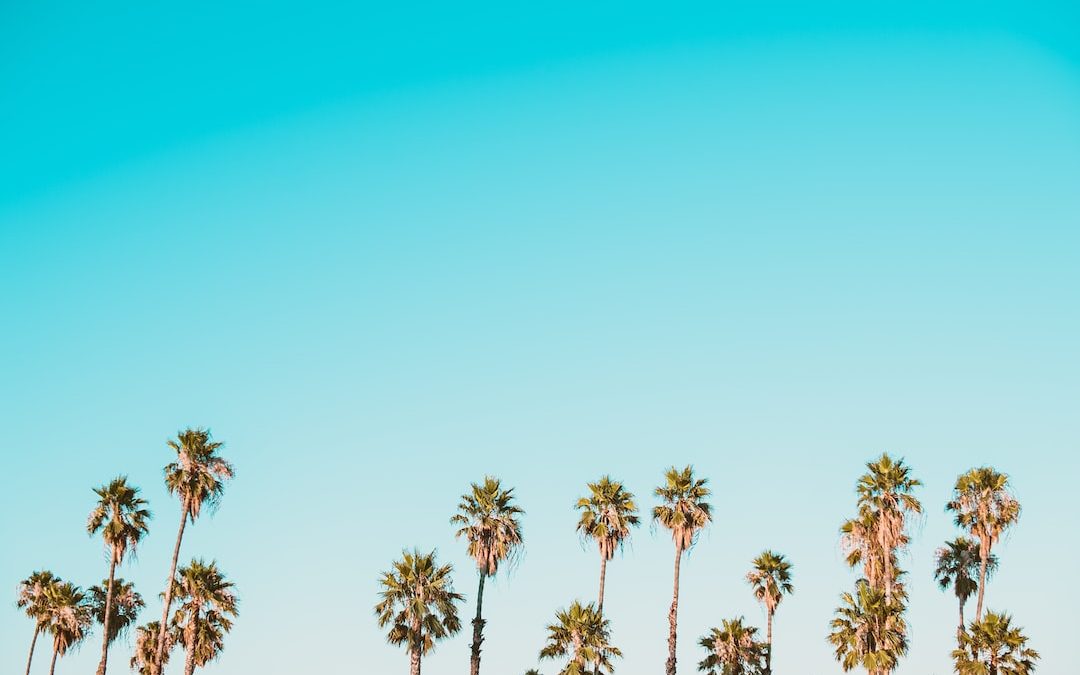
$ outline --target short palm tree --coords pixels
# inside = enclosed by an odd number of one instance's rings
[[[873,524],[872,543],[877,550],[884,567],[883,572],[884,589],[887,599],[892,600],[896,581],[894,553],[907,544],[906,527],[906,515],[922,513],[921,503],[913,496],[912,491],[922,483],[911,477],[911,470],[902,459],[894,460],[887,454],[882,454],[880,458],[867,464],[868,472],[859,478],[857,488],[860,513],[871,518],[868,522]]]
[[[176,452],[178,458],[164,468],[166,486],[170,494],[177,495],[181,501],[181,519],[171,561],[171,566],[164,593],[164,603],[157,644],[156,673],[162,672],[167,629],[180,550],[186,524],[189,520],[193,523],[201,514],[203,507],[216,508],[224,489],[225,481],[234,477],[233,466],[217,454],[224,443],[213,441],[209,429],[189,429],[179,432],[176,439],[167,441],[168,446]]]
[[[68,582],[57,582],[48,587],[46,591],[44,626],[53,638],[53,653],[50,669],[50,675],[54,675],[58,657],[66,655],[68,650],[82,641],[88,634],[92,621],[91,614],[84,594],[80,588]]]
[[[679,576],[682,554],[696,543],[697,534],[711,521],[711,506],[704,500],[712,493],[707,486],[707,479],[696,478],[691,465],[681,470],[671,467],[665,474],[665,484],[655,489],[655,495],[662,500],[662,504],[654,507],[652,515],[654,523],[658,523],[670,531],[675,548],[674,579],[673,598],[669,612],[668,657],[666,663],[666,675],[676,675],[677,616],[679,593]]]
[[[104,580],[101,586],[91,586],[88,590],[88,602],[94,621],[102,625],[103,629],[107,625],[107,638],[109,645],[123,634],[136,620],[141,609],[145,608],[145,602],[139,593],[134,590],[134,585],[121,578],[113,578],[111,598],[109,591],[109,579]],[[110,614],[106,622],[106,611]]]
[[[835,648],[835,657],[845,672],[862,666],[869,675],[888,675],[907,651],[906,625],[903,616],[903,606],[897,599],[887,600],[883,590],[875,588],[864,580],[859,580],[855,593],[844,593],[841,597],[843,605],[836,610],[836,617],[832,620],[829,641]]]
[[[34,622],[34,630],[26,668],[26,675],[29,675],[37,639],[40,633],[47,628],[48,606],[48,595],[51,588],[62,581],[48,570],[34,572],[19,584],[16,604],[18,608],[23,609],[28,617]]]
[[[988,612],[982,619],[971,622],[970,631],[961,632],[958,647],[953,654],[957,675],[1031,675],[1035,670],[1035,662],[1041,657],[1035,650],[1027,647],[1027,638],[1019,627],[1012,627],[1010,615]]]
[[[147,502],[139,496],[139,488],[128,485],[126,477],[119,476],[108,484],[94,490],[98,500],[87,521],[87,532],[91,535],[101,532],[106,548],[109,552],[109,574],[105,587],[106,592],[103,610],[103,631],[102,652],[96,675],[104,675],[107,667],[108,647],[117,634],[110,626],[113,615],[111,608],[113,602],[115,571],[129,551],[133,552],[141,539],[148,531],[148,524],[151,517],[150,511],[146,509]]]
[[[140,675],[154,675],[156,671],[157,641],[160,627],[157,620],[136,628],[135,635],[135,649],[130,661],[130,667]],[[170,630],[166,631],[166,645],[164,651],[164,663],[167,664],[173,649],[179,640],[175,626]]]
[[[965,627],[964,609],[967,601],[979,588],[978,578],[980,566],[979,545],[969,539],[962,536],[948,542],[936,551],[936,567],[934,576],[942,592],[952,587],[959,602],[959,615],[958,634],[964,631]],[[992,573],[997,568],[997,557],[991,554],[988,564],[988,573]]]
[[[992,549],[1003,533],[1017,522],[1021,511],[1019,502],[1011,493],[1007,475],[999,472],[989,466],[972,469],[958,478],[955,485],[953,498],[946,507],[954,513],[956,524],[971,534],[979,543],[980,568],[977,594],[976,621],[981,618]]]
[[[752,561],[752,569],[747,575],[747,581],[751,584],[755,598],[764,605],[767,613],[766,664],[766,672],[771,674],[771,663],[773,639],[773,618],[776,610],[784,595],[789,595],[794,591],[791,579],[792,564],[781,554],[770,551],[765,551]]]
[[[577,500],[576,508],[581,512],[577,530],[586,538],[594,540],[597,544],[601,560],[598,602],[598,611],[602,612],[603,608],[607,564],[630,536],[630,528],[640,523],[633,494],[626,490],[620,482],[611,480],[610,476],[603,476],[598,482],[587,484],[590,494]]]
[[[540,653],[540,659],[570,658],[558,675],[580,675],[614,673],[612,659],[621,657],[621,651],[610,642],[609,620],[605,619],[597,607],[591,603],[583,605],[575,600],[568,608],[557,612],[555,622],[547,626],[548,635],[546,643]]]
[[[394,562],[391,570],[383,573],[381,580],[380,602],[374,607],[379,627],[390,627],[387,638],[392,645],[405,645],[410,657],[410,675],[420,675],[421,657],[433,649],[436,641],[458,633],[461,627],[455,603],[463,602],[463,596],[452,590],[452,565],[438,565],[434,551],[426,553],[404,551],[402,559]]]
[[[724,620],[721,628],[712,628],[710,633],[700,640],[700,645],[708,651],[708,656],[698,664],[698,670],[711,675],[764,675],[769,672],[767,661],[768,645],[757,640],[757,628],[742,624],[744,619],[740,618]]]
[[[178,603],[173,619],[173,624],[176,628],[178,640],[185,650],[185,675],[192,675],[196,666],[202,667],[219,656],[223,648],[224,635],[232,628],[232,621],[238,614],[238,602],[233,583],[228,581],[213,561],[208,564],[201,560],[193,560],[186,566],[181,568],[174,583],[174,593]]]
[[[496,575],[500,563],[516,555],[523,543],[523,538],[520,517],[525,513],[514,504],[513,488],[503,488],[498,479],[488,476],[479,484],[472,484],[470,492],[462,496],[457,513],[451,519],[451,524],[462,525],[455,535],[459,538],[463,537],[468,541],[467,551],[477,564],[479,579],[476,614],[473,620],[473,640],[471,646],[470,675],[479,675],[484,622],[482,615],[482,605],[485,578]]]

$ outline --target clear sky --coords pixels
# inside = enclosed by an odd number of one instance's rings
[[[165,440],[185,425],[209,425],[238,469],[219,512],[189,528],[182,555],[215,558],[240,588],[242,614],[213,673],[401,673],[408,667],[404,651],[387,645],[372,616],[377,576],[406,545],[439,549],[473,608],[476,576],[447,521],[468,483],[492,472],[519,490],[528,548],[518,568],[488,588],[484,673],[510,675],[532,667],[554,610],[596,592],[598,554],[575,536],[573,500],[604,471],[624,480],[647,509],[666,465],[693,463],[715,488],[716,521],[683,565],[679,672],[694,672],[698,637],[730,615],[764,622],[742,578],[753,555],[772,546],[794,560],[797,592],[777,614],[776,672],[803,675],[839,673],[824,636],[839,594],[854,583],[838,549],[837,526],[854,511],[853,485],[865,461],[884,449],[906,458],[920,479],[926,512],[903,564],[911,572],[911,651],[899,675],[948,674],[956,602],[931,584],[933,549],[955,533],[942,509],[956,474],[985,462],[1010,473],[1025,510],[1020,525],[1000,549],[1001,571],[988,590],[988,606],[1013,612],[1044,656],[1043,675],[1080,672],[1073,626],[1078,590],[1060,582],[1079,556],[1071,498],[1080,464],[1077,417],[1080,400],[1080,10],[1075,3],[565,3],[420,6],[259,2],[111,3],[0,3],[0,542],[0,577],[13,602],[16,581],[42,566],[86,586],[105,576],[106,556],[83,529],[95,487],[122,472],[145,491],[156,517],[136,562],[121,570],[151,600],[144,619],[156,617],[180,507],[164,493]],[[643,527],[609,569],[607,605],[626,675],[660,672],[664,658],[673,548],[665,534]],[[32,626],[12,605],[0,614],[0,669],[23,664]],[[463,672],[470,638],[463,632],[425,662],[428,675]],[[88,673],[98,654],[97,636],[57,672]],[[119,645],[111,663],[120,673],[130,647]]]

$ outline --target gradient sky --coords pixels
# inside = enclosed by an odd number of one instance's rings
[[[988,590],[988,607],[1011,611],[1044,656],[1042,675],[1080,672],[1073,622],[1080,591],[1059,583],[1080,554],[1070,498],[1080,466],[1077,415],[1080,398],[1080,10],[1075,3],[710,3],[705,5],[614,2],[419,6],[307,3],[6,3],[0,4],[0,489],[0,578],[7,589],[42,566],[86,586],[105,576],[103,547],[82,531],[95,486],[122,472],[143,489],[155,514],[151,534],[123,572],[151,601],[144,619],[155,618],[180,510],[161,484],[167,438],[186,425],[210,426],[239,471],[218,513],[189,528],[182,555],[215,558],[240,588],[242,614],[213,673],[401,673],[408,657],[386,643],[372,616],[378,575],[405,545],[439,549],[472,607],[476,575],[447,521],[468,483],[492,472],[518,488],[528,545],[520,565],[488,588],[484,673],[510,675],[532,668],[554,610],[595,593],[598,555],[575,536],[572,503],[604,471],[625,481],[646,509],[665,466],[692,463],[713,482],[716,521],[683,565],[679,672],[694,672],[699,636],[728,616],[764,621],[743,579],[750,558],[770,546],[794,560],[797,590],[776,617],[776,671],[801,675],[839,673],[824,636],[839,594],[854,583],[838,549],[837,526],[854,511],[854,483],[865,461],[884,450],[905,457],[921,480],[925,512],[903,564],[911,572],[911,650],[898,675],[947,674],[956,603],[931,583],[933,549],[955,533],[943,510],[956,474],[984,462],[1009,472],[1025,509],[1019,528],[1000,546],[1001,569]],[[673,548],[665,534],[643,527],[609,569],[607,603],[626,675],[660,672],[664,658]],[[8,672],[24,662],[32,624],[11,606],[0,614],[0,661]],[[463,632],[424,663],[429,675],[463,672],[470,638]],[[96,635],[57,672],[89,673],[99,649]],[[112,652],[119,673],[130,651],[125,643]],[[37,673],[47,668],[47,645],[39,645]]]

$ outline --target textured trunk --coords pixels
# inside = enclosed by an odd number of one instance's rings
[[[190,618],[188,625],[185,629],[186,654],[185,657],[185,675],[192,675],[195,668],[195,631],[199,621],[199,613],[197,609]]]
[[[767,613],[767,641],[766,664],[766,674],[771,675],[772,671],[771,667],[773,646],[773,616],[774,612],[771,608]]]
[[[410,675],[420,675],[421,671],[421,655],[419,646],[415,646],[410,649]]]
[[[115,571],[117,563],[116,549],[114,549],[111,558],[106,596],[105,613],[103,623],[103,641],[101,658],[97,670],[97,675],[105,675],[107,666],[107,660],[109,644],[109,638],[110,624],[114,591]]]
[[[164,595],[164,604],[162,617],[159,630],[156,653],[154,661],[154,672],[161,675],[163,671],[165,639],[168,623],[168,616],[171,604],[173,587],[181,544],[188,517],[189,503],[186,498],[182,505],[182,517],[175,544],[172,558],[170,571]]]
[[[476,615],[472,622],[473,626],[473,640],[470,646],[471,650],[470,675],[479,675],[481,655],[481,645],[483,641],[483,637],[482,633],[485,622],[482,618],[482,606],[484,586],[486,575],[481,571],[479,581]],[[417,668],[419,668],[419,661],[417,661]]]
[[[975,620],[979,621],[981,618],[983,607],[984,593],[985,589],[988,564],[988,554],[984,556],[980,550],[980,578],[978,590],[978,595]]]
[[[676,553],[674,571],[673,598],[668,617],[669,621],[668,652],[668,657],[666,663],[666,675],[676,675],[677,618],[679,591],[679,578],[682,550],[676,547]]]
[[[59,649],[58,641],[54,638],[53,650],[53,654],[50,667],[50,675],[54,675]]]
[[[891,603],[893,592],[893,584],[892,559],[891,551],[887,551],[885,557],[885,590],[886,602]]]
[[[965,626],[964,615],[965,599],[960,599],[959,604],[959,624],[957,633],[959,638],[964,631]]]
[[[40,632],[40,626],[35,622],[35,627],[31,644],[27,664],[26,671],[26,675],[29,675],[37,639]]]
[[[598,607],[598,612],[602,615],[603,610],[605,587],[606,573],[607,559],[602,554],[601,559],[601,564],[599,584]]]

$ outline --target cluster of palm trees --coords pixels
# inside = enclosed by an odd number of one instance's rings
[[[215,563],[196,559],[178,569],[180,549],[186,523],[195,521],[204,509],[217,507],[227,480],[234,476],[232,465],[218,454],[223,443],[214,441],[208,429],[186,429],[167,442],[177,458],[164,468],[166,488],[181,500],[181,520],[163,596],[162,619],[135,628],[135,652],[129,666],[142,675],[161,675],[173,649],[180,645],[185,652],[185,675],[215,659],[222,651],[224,638],[238,612],[235,589]],[[108,556],[108,576],[100,586],[91,586],[87,591],[47,570],[35,571],[19,584],[17,604],[33,622],[33,635],[25,673],[30,674],[38,636],[45,634],[52,638],[51,675],[55,672],[58,658],[88,638],[95,624],[102,626],[102,646],[97,675],[106,675],[110,645],[135,624],[145,602],[133,585],[115,574],[148,533],[151,514],[137,487],[130,485],[123,475],[94,490],[96,498],[85,528],[91,536],[101,534]]]
[[[908,649],[906,572],[898,563],[910,541],[909,525],[924,509],[914,493],[921,485],[904,461],[885,454],[868,463],[856,486],[856,515],[843,523],[839,531],[847,565],[862,572],[852,591],[843,593],[827,637],[843,670],[863,669],[869,675],[891,675]],[[952,656],[958,675],[1032,675],[1040,655],[1027,645],[1027,638],[1006,613],[982,612],[986,583],[998,564],[992,548],[1017,520],[1021,510],[1005,474],[984,466],[963,474],[956,481],[953,498],[946,507],[966,536],[957,537],[937,551],[935,578],[942,590],[953,589],[961,607],[956,646]],[[603,609],[607,566],[641,522],[633,495],[620,483],[605,475],[577,502],[579,534],[596,543],[600,559],[599,587],[596,602],[575,601],[556,613],[538,657],[560,661],[559,675],[596,675],[613,673],[622,651],[612,643],[611,624]],[[409,655],[411,675],[420,674],[422,658],[441,640],[462,630],[457,608],[465,597],[453,590],[451,565],[438,563],[435,552],[407,551],[381,577],[380,602],[374,607],[379,626],[388,629],[388,642],[403,646]],[[514,490],[487,476],[463,496],[452,520],[480,574],[470,650],[470,675],[479,675],[485,622],[482,607],[485,579],[496,574],[501,565],[514,562],[523,548],[521,521],[524,511],[515,503]],[[725,619],[698,641],[707,654],[696,667],[709,675],[772,675],[773,617],[784,596],[793,594],[792,565],[782,554],[766,550],[753,560],[746,579],[765,611],[767,625],[765,639],[741,617]],[[700,533],[712,520],[708,482],[689,467],[669,469],[654,494],[658,501],[652,510],[652,521],[670,532],[675,552],[672,602],[668,614],[666,675],[677,674],[679,574],[684,553],[694,546]],[[977,592],[975,619],[965,624],[964,605]]]

